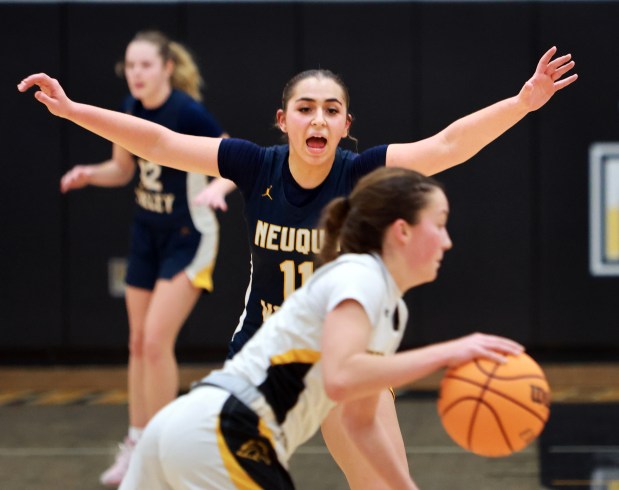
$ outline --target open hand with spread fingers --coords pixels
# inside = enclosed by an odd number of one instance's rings
[[[574,67],[575,63],[572,59],[571,53],[552,59],[557,52],[557,48],[553,46],[542,57],[539,61],[534,74],[525,84],[518,95],[521,102],[527,107],[529,111],[534,111],[542,107],[558,91],[566,87],[576,81],[578,77],[576,73],[565,78],[561,78]]]

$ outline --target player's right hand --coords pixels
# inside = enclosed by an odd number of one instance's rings
[[[50,77],[44,73],[37,73],[29,76],[23,79],[17,86],[19,92],[24,92],[33,86],[37,85],[40,89],[33,94],[37,100],[45,105],[52,114],[61,117],[68,117],[71,107],[72,101],[66,95],[63,89],[58,81]]]
[[[452,344],[453,348],[451,359],[448,363],[448,367],[455,367],[476,358],[485,358],[502,364],[507,361],[506,355],[518,355],[524,351],[524,346],[513,340],[501,336],[484,334],[478,332],[447,342]]]
[[[79,189],[89,185],[92,172],[92,168],[89,166],[81,165],[77,165],[69,171],[61,178],[60,187],[61,192],[65,193],[71,190]]]

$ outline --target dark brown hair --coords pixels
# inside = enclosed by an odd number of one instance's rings
[[[437,181],[415,171],[401,168],[381,167],[360,179],[349,197],[339,197],[331,201],[323,211],[319,226],[325,230],[325,236],[318,259],[321,265],[333,260],[341,253],[381,253],[385,230],[395,221],[401,218],[413,225],[418,222],[419,212],[427,206],[429,195],[438,188],[443,190],[443,186]]]
[[[344,102],[346,109],[346,116],[352,125],[353,117],[349,110],[350,106],[350,97],[348,87],[340,76],[327,69],[310,69],[297,74],[288,81],[285,85],[282,93],[281,106],[282,110],[285,111],[296,87],[300,82],[309,78],[324,79],[329,79],[335,82],[342,90],[344,97]],[[347,138],[353,141],[356,145],[359,141],[351,135],[349,130]]]

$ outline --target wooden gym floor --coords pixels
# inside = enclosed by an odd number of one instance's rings
[[[116,443],[123,437],[127,422],[125,366],[101,367],[0,367],[0,490],[86,490],[103,488],[98,483],[98,474],[112,461]],[[539,445],[535,444],[507,458],[483,458],[466,453],[454,444],[443,431],[436,413],[436,393],[440,379],[440,373],[400,391],[396,403],[407,448],[412,474],[422,490],[536,490],[544,488],[607,490],[619,488],[619,429],[611,430],[603,450],[617,458],[617,477],[607,478],[603,486],[596,486],[588,479],[556,478],[552,487],[543,486],[540,481],[540,464]],[[553,404],[616,404],[619,411],[619,363],[558,363],[542,365],[552,389]],[[291,471],[298,490],[342,490],[347,488],[345,481],[324,447],[321,436],[317,435],[302,447],[291,462]],[[181,370],[181,389],[186,390],[191,382],[202,377],[215,366],[203,365],[182,365]],[[613,465],[608,474],[615,475]]]

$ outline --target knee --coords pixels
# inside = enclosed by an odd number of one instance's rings
[[[142,354],[147,364],[156,364],[160,362],[162,358],[166,357],[171,353],[173,353],[173,345],[168,345],[168,343],[158,335],[150,335],[146,334],[141,344]]]
[[[135,357],[142,358],[144,354],[144,336],[142,332],[131,332],[129,338],[129,351],[131,356]]]

